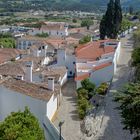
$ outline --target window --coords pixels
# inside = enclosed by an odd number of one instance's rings
[[[31,46],[31,42],[28,42],[28,46]]]
[[[72,71],[70,71],[70,75],[72,75]]]
[[[75,62],[72,63],[75,64]]]

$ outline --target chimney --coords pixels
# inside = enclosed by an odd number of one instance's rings
[[[25,80],[28,82],[32,82],[32,76],[33,62],[31,61],[26,63],[26,67]]]
[[[48,89],[52,91],[54,91],[54,77],[48,77]]]

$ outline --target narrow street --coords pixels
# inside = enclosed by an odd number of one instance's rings
[[[64,123],[62,127],[62,135],[64,136],[65,140],[79,140],[80,134],[80,122],[79,117],[77,111],[76,92],[75,94],[76,90],[76,86],[74,81],[73,80],[69,80],[66,84],[66,86],[65,84],[62,90],[63,96],[63,98],[62,103],[59,109],[58,110],[57,117],[55,121],[54,120],[54,125],[59,129],[58,125],[60,121],[64,121]]]
[[[119,105],[117,103],[113,101],[113,94],[115,94],[117,90],[119,90],[126,82],[127,84],[130,74],[130,68],[128,64],[129,64],[131,57],[132,47],[132,43],[130,39],[132,35],[127,35],[127,37],[123,38],[121,41],[122,44],[121,49],[120,59],[119,59],[117,72],[114,76],[111,89],[110,92],[107,97],[106,100],[105,114],[103,120],[102,126],[100,131],[94,140],[132,140],[132,136],[130,135],[129,131],[123,130],[123,126],[121,123],[121,118],[118,110],[114,109]]]

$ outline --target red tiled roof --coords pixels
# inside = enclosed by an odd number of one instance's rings
[[[108,66],[112,65],[112,62],[107,62],[109,63],[105,63],[95,67],[92,69],[95,71],[102,69]]]
[[[16,49],[10,48],[1,48],[0,51],[0,64],[11,60],[11,59],[16,57],[18,55],[22,54],[26,54],[26,51]]]
[[[89,73],[85,73],[87,74],[80,75],[76,77],[75,76],[75,81],[80,81],[90,77],[90,74]]]
[[[101,44],[103,42],[108,42],[113,40],[101,40],[99,41],[90,42],[88,43],[83,45],[79,45],[79,46],[80,47],[76,48],[75,53],[76,53],[76,57],[80,59],[95,60],[99,57],[104,54],[110,53],[115,51],[115,48],[112,46],[108,46],[102,47]]]

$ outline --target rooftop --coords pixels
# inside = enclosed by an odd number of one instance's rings
[[[0,75],[11,76],[24,75],[25,73],[25,69],[21,63],[10,62],[2,65],[0,65]]]
[[[41,74],[45,76],[46,77],[52,77],[50,76],[57,78],[55,79],[59,80],[59,77],[64,77],[64,75],[65,75],[67,71],[66,67],[62,66],[54,66],[56,67],[46,68],[44,69]]]
[[[97,60],[97,58],[99,58],[103,55],[108,53],[115,52],[115,47],[110,45],[106,46],[101,46],[102,43],[105,43],[110,41],[113,42],[118,42],[115,40],[98,40],[100,41],[95,41],[91,42],[81,45],[78,46],[75,51],[76,55],[77,58],[80,59],[93,60]]]
[[[46,58],[44,57],[37,57],[30,55],[28,56],[23,58],[17,61],[20,62],[24,65],[27,63],[25,62],[33,62],[33,70],[35,70],[39,68],[40,66],[41,68],[42,61]]]
[[[9,48],[0,48],[0,64],[5,63],[3,62],[9,61],[13,58],[14,58],[18,55],[22,54],[26,54],[26,51],[17,49]]]
[[[59,86],[55,86],[55,90],[53,91],[49,90],[47,84],[43,83],[44,84],[39,84],[31,83],[24,81],[19,80],[12,78],[10,78],[6,80],[2,83],[1,84],[7,88],[9,89],[25,95],[30,96],[37,99],[47,101],[49,101],[52,95],[55,94],[55,95],[58,94],[60,89]]]

